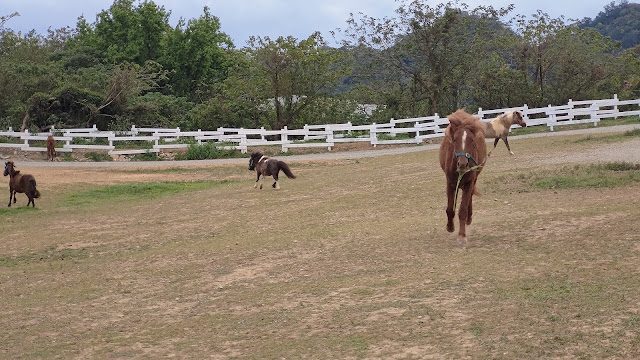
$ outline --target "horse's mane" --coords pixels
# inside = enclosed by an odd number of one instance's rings
[[[257,158],[255,157],[259,158],[263,156],[263,153],[261,152],[254,152],[253,154],[252,152],[251,158]]]
[[[510,126],[515,122],[514,119],[515,116],[522,117],[520,113],[517,111],[508,111],[497,117],[500,121],[505,127]]]
[[[470,131],[475,134],[482,131],[482,125],[481,121],[474,116],[467,113],[464,110],[460,109],[455,112],[451,114],[447,117],[450,123],[451,128],[456,130],[461,127],[466,129]],[[452,136],[454,131],[449,135]]]

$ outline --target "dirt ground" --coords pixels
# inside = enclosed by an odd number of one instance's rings
[[[52,163],[16,158],[17,169],[34,174],[43,195],[34,209],[25,208],[26,198],[19,195],[17,207],[1,210],[0,275],[0,358],[123,358],[306,359],[541,358],[637,358],[640,354],[639,238],[636,224],[640,211],[640,184],[588,189],[534,189],[526,183],[531,176],[559,171],[564,165],[619,161],[640,163],[640,141],[636,138],[610,143],[596,139],[584,141],[586,133],[516,138],[509,142],[516,155],[510,156],[502,144],[495,150],[478,182],[482,196],[474,199],[474,221],[469,230],[470,245],[462,249],[445,229],[444,181],[434,145],[286,156],[298,178],[281,180],[282,190],[253,190],[254,174],[247,170],[247,158],[218,161],[128,163]],[[162,182],[188,182],[196,180],[219,182],[201,190],[150,197],[128,194],[94,203],[74,204],[68,196],[107,185]]]

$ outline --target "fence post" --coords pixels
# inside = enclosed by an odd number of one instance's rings
[[[29,148],[29,141],[25,136],[24,143],[24,147],[22,148]],[[28,129],[24,129],[26,130],[24,131],[27,136],[29,135],[29,131]]]
[[[243,133],[240,139],[239,148],[240,146],[241,153],[247,153],[248,145],[248,143],[246,133]]]
[[[285,125],[281,131],[282,150],[282,152],[286,152],[288,151],[288,147],[286,146],[288,141],[288,135],[287,133],[288,129]]]
[[[555,122],[555,115],[554,113],[550,113],[549,116],[548,127],[549,125],[550,131],[553,131],[553,127]],[[549,103],[548,108],[552,109],[551,103],[550,105]]]
[[[617,102],[618,104],[618,98],[617,94],[614,94],[613,98],[615,101],[614,109],[614,113],[617,114],[618,112],[618,107]],[[615,119],[619,118],[617,117],[619,116],[615,116]]]
[[[372,123],[371,125],[370,132],[370,140],[371,144],[373,147],[377,147],[377,142],[376,123]]]

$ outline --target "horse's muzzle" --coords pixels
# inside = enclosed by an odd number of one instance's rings
[[[464,157],[458,157],[457,160],[457,171],[460,173],[464,172],[468,169],[470,168],[470,163],[468,159]]]

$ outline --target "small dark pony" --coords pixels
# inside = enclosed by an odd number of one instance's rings
[[[55,161],[56,154],[55,147],[56,142],[53,136],[48,136],[47,140],[46,141],[47,154],[48,160]]]
[[[495,138],[493,149],[486,155],[490,156],[491,152],[495,149],[500,139],[502,139],[511,155],[514,155],[510,148],[507,138],[511,126],[515,124],[523,127],[527,126],[523,119],[523,114],[519,111],[509,111],[497,117],[490,122],[483,122],[483,131],[486,138]]]
[[[14,205],[16,202],[16,193],[25,193],[29,200],[27,206],[32,203],[32,207],[35,207],[34,199],[39,198],[41,193],[36,188],[36,179],[31,175],[26,174],[24,175],[20,174],[21,171],[15,170],[13,161],[9,161],[5,163],[4,176],[10,176],[9,186],[10,190],[10,197],[8,207],[11,207],[12,197]]]
[[[263,176],[263,181],[266,176],[273,176],[275,181],[272,186],[274,189],[280,189],[278,182],[278,174],[281,169],[288,178],[295,179],[296,177],[291,171],[289,167],[285,162],[274,159],[271,159],[265,156],[260,152],[253,152],[249,161],[249,170],[255,170],[257,174],[256,182],[253,188],[257,188],[258,182],[260,180],[260,176]],[[260,190],[264,186],[260,183]]]
[[[458,188],[462,191],[462,197],[459,209],[459,215],[460,227],[458,235],[458,243],[467,243],[466,232],[466,225],[470,225],[472,221],[472,198],[473,194],[480,195],[476,188],[476,182],[486,160],[486,145],[481,121],[461,109],[448,116],[450,123],[445,132],[445,136],[440,146],[439,153],[440,165],[446,175],[446,189],[448,202],[446,211],[447,217],[447,223],[446,230],[452,233],[455,229],[454,223],[456,195]]]

